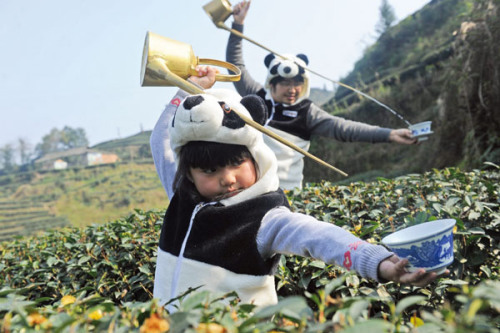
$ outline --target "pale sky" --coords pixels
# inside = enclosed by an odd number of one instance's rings
[[[229,32],[216,27],[203,9],[208,0],[0,0],[0,148],[9,143],[16,146],[19,138],[27,140],[33,147],[53,128],[61,129],[65,126],[84,128],[91,146],[104,141],[133,135],[142,130],[151,130],[164,107],[177,89],[172,87],[141,87],[139,83],[142,53],[146,32],[150,31],[190,45],[197,57],[225,60],[225,49]],[[279,53],[303,53],[308,56],[310,69],[338,82],[351,71],[356,61],[360,59],[364,49],[374,41],[375,31],[381,0],[253,0],[245,22],[244,35]],[[266,74],[263,59],[269,52],[244,40],[244,58],[248,69],[256,80],[263,82]],[[399,21],[426,5],[431,0],[389,0]],[[329,90],[334,89],[331,82],[311,74],[311,86],[321,88],[326,85]],[[219,82],[214,87],[233,89],[232,84]],[[232,20],[231,16],[225,23],[230,27]]]

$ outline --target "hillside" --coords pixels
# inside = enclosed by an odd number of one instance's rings
[[[143,131],[134,135],[124,138],[120,138],[108,141],[103,142],[95,145],[91,148],[95,149],[110,150],[115,150],[121,148],[127,148],[131,146],[141,146],[147,144],[149,145],[149,140],[151,135],[151,131]]]
[[[310,94],[309,99],[313,101],[316,105],[321,105],[328,101],[333,97],[334,97],[335,93],[334,91],[328,90],[325,87],[321,89],[317,88],[310,88]]]
[[[142,163],[123,163],[97,166],[91,167],[49,171],[33,171],[0,176],[0,184],[2,188],[2,195],[0,199],[0,240],[11,239],[15,234],[28,235],[54,228],[64,226],[87,226],[93,223],[104,223],[129,213],[136,209],[162,208],[167,206],[168,200],[164,190],[157,176],[152,160],[147,160]]]
[[[429,140],[417,146],[405,146],[390,144],[341,143],[326,139],[314,139],[311,145],[311,152],[354,177],[347,180],[372,179],[377,176],[392,177],[410,172],[424,172],[433,168],[456,166],[468,168],[479,167],[483,161],[500,162],[500,156],[500,52],[500,39],[499,2],[488,0],[471,1],[459,0],[434,0],[419,11],[389,29],[370,47],[356,64],[352,72],[339,81],[355,87],[394,109],[411,123],[431,120],[433,133]],[[405,123],[385,109],[347,89],[340,87],[333,98],[324,104],[325,109],[336,115],[350,119],[384,127],[395,128],[407,127]],[[345,181],[341,177],[306,159],[305,181],[328,179],[334,181]]]
[[[118,155],[122,161],[132,161],[137,159],[148,158],[152,158],[151,154],[149,140],[151,135],[151,131],[143,131],[128,137],[123,138],[119,138],[112,140],[106,141],[95,145],[89,148],[111,152],[112,152]]]

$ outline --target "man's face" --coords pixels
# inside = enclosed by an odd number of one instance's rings
[[[296,102],[298,97],[301,93],[305,83],[291,79],[287,79],[271,86],[271,94],[275,102],[292,105]]]

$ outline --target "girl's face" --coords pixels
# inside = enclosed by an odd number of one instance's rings
[[[211,201],[217,201],[231,197],[251,186],[257,181],[257,175],[254,163],[249,157],[242,160],[242,161],[222,167],[212,168],[214,169],[190,168],[190,177],[199,193],[205,198]]]

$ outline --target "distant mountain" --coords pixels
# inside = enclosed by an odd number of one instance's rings
[[[313,139],[310,152],[353,176],[366,180],[378,176],[392,177],[412,172],[419,173],[433,169],[456,166],[468,169],[482,167],[484,162],[500,163],[500,82],[499,78],[500,68],[500,15],[499,2],[491,0],[432,0],[425,6],[382,34],[375,43],[366,49],[363,57],[357,61],[352,72],[339,81],[356,88],[390,107],[412,124],[432,120],[432,134],[427,141],[412,146],[393,144],[341,143],[325,138]],[[349,119],[389,128],[405,128],[407,124],[388,110],[348,89],[340,87],[333,98],[322,106],[331,113]],[[305,181],[317,181],[324,179],[336,181],[344,178],[306,158]]]
[[[114,153],[118,155],[122,161],[130,161],[138,159],[148,159],[152,158],[149,141],[152,131],[143,131],[128,137],[111,140],[100,143],[93,146],[92,149],[96,149],[103,150]]]
[[[320,106],[334,97],[335,93],[334,91],[330,91],[323,88],[324,89],[316,88],[311,88],[310,90],[310,94],[309,99],[311,99],[316,105]]]
[[[115,139],[107,141],[97,144],[89,148],[97,149],[113,151],[113,150],[130,146],[141,146],[146,144],[149,145],[149,140],[152,131],[143,131],[128,137]]]

